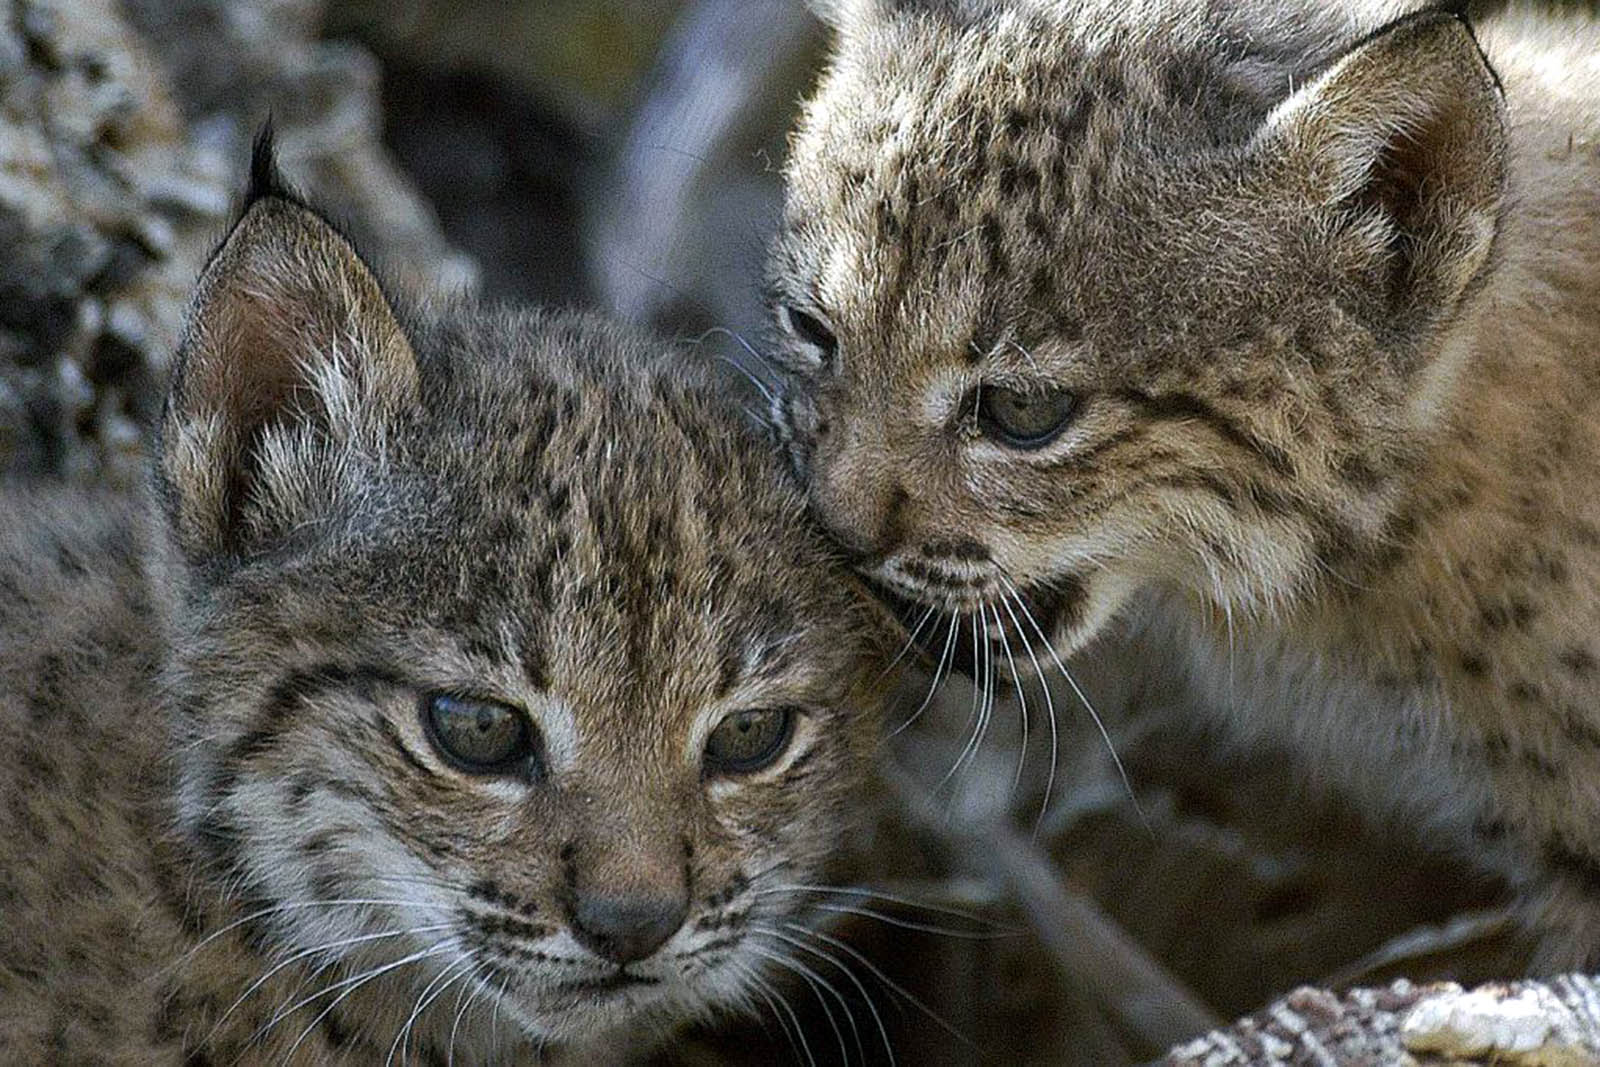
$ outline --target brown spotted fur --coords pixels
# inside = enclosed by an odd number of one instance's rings
[[[823,881],[846,836],[873,738],[883,630],[874,607],[809,523],[781,462],[691,361],[591,317],[450,305],[400,319],[342,237],[269,180],[203,277],[162,428],[154,501],[146,509],[60,492],[0,496],[0,1063],[157,1064],[333,1062],[509,1063],[551,1057],[616,1063],[688,1019],[762,1005],[765,961],[807,922],[803,896],[775,887]],[[441,689],[487,695],[527,709],[543,739],[543,772],[532,778],[478,778],[453,770],[428,743],[421,724],[423,694]],[[657,984],[595,990],[619,971],[572,936],[572,910],[586,892],[684,893],[688,914],[671,940],[627,969]],[[754,705],[804,708],[794,742],[774,766],[741,778],[704,776],[700,751],[720,715]],[[351,978],[432,948],[433,953],[354,986]]]
[[[999,621],[1008,580],[1045,620],[1058,649],[1078,650],[1116,618],[1142,625],[1161,650],[1147,669],[1175,673],[1250,734],[1292,740],[1314,774],[1338,779],[1522,883],[1550,932],[1544,965],[1600,960],[1600,404],[1600,37],[1595,23],[1507,8],[1474,29],[1442,11],[1399,17],[1396,4],[1212,3],[1199,0],[839,0],[824,7],[838,29],[834,56],[794,135],[785,223],[773,257],[774,303],[807,311],[838,336],[835,357],[793,332],[779,346],[792,381],[777,408],[816,511],[871,577],[900,597]],[[979,389],[1069,388],[1081,398],[1076,418],[1053,444],[1024,453],[988,440],[972,415]]]

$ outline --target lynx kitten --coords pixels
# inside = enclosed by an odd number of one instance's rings
[[[1510,10],[1476,28],[1438,9],[1387,20],[1386,5],[1035,0],[836,0],[837,50],[796,134],[772,284],[792,382],[777,409],[816,512],[888,593],[1028,638],[1031,613],[1059,651],[1078,650],[1116,618],[1143,625],[1201,700],[1226,710],[1245,732],[1291,742],[1314,767],[1521,882],[1551,932],[1543,964],[1600,963],[1600,274],[1600,32],[1593,23]]]
[[[878,610],[810,527],[784,470],[689,362],[591,318],[457,306],[413,315],[395,310],[344,238],[277,184],[263,155],[245,213],[202,277],[163,419],[149,511],[57,492],[0,500],[0,787],[0,1063],[511,1063],[561,1051],[583,1061],[614,1034],[662,1032],[688,1018],[771,1002],[765,963],[812,936],[803,886],[826,881],[874,745],[883,629]]]

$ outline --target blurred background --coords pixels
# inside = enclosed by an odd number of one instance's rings
[[[762,250],[778,216],[786,129],[825,55],[828,35],[797,0],[2,0],[0,34],[0,475],[133,485],[188,291],[240,193],[250,137],[270,112],[287,174],[339,218],[399,285],[602,308],[685,339],[701,338],[760,374]],[[916,721],[892,742],[872,826],[851,843],[857,892],[831,897],[836,941],[796,949],[762,1018],[680,1036],[659,1063],[883,1062],[922,1063],[1125,1063],[1145,1061],[1199,1028],[1252,1011],[1295,985],[1373,983],[1401,974],[1475,981],[1520,973],[1527,949],[1504,910],[1505,888],[1473,877],[1402,828],[1370,825],[1278,753],[1235,751],[1203,729],[1147,653],[1113,636],[1071,665],[1086,702],[1046,663],[1050,693],[1036,685],[991,701],[959,677],[926,702],[930,678],[915,678],[897,717]]]

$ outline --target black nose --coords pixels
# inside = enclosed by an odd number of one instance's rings
[[[687,897],[617,896],[584,896],[576,902],[571,918],[571,927],[576,938],[588,949],[607,960],[621,965],[643,959],[651,955],[681,927],[687,912]]]

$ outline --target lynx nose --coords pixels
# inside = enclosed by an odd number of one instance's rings
[[[571,918],[573,934],[586,948],[608,961],[621,965],[647,958],[663,945],[681,926],[687,914],[687,896],[618,896],[594,895],[581,898],[575,903]]]

